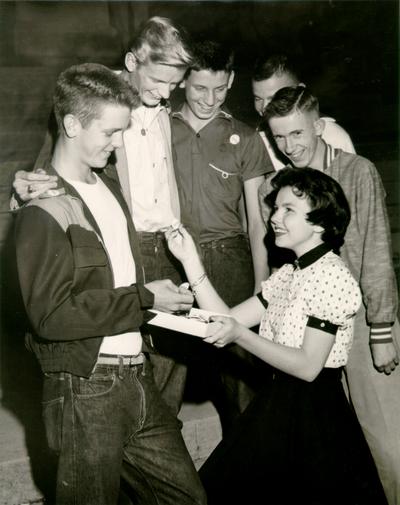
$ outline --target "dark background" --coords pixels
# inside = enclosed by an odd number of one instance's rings
[[[257,52],[271,53],[276,52],[293,54],[303,71],[302,78],[319,98],[324,115],[331,115],[350,133],[358,152],[375,162],[385,184],[393,241],[395,266],[399,272],[399,172],[398,168],[399,18],[399,5],[397,1],[378,0],[364,1],[312,1],[160,2],[0,1],[0,258],[1,262],[0,369],[3,408],[11,410],[25,426],[27,450],[31,458],[34,477],[39,487],[45,486],[46,470],[42,463],[44,457],[39,407],[40,376],[33,358],[23,348],[24,318],[15,281],[14,256],[12,240],[12,218],[8,211],[11,182],[17,169],[30,169],[42,144],[47,125],[55,79],[60,71],[70,64],[89,61],[99,62],[114,68],[121,68],[123,54],[134,31],[151,15],[169,16],[196,35],[216,36],[234,47],[236,51],[236,79],[227,101],[229,108],[237,117],[255,125],[258,119],[253,110],[250,83],[251,66]],[[172,100],[173,105],[183,96],[179,91]]]

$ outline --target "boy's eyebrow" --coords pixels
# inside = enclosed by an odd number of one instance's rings
[[[272,135],[275,137],[279,136],[283,136],[292,135],[294,133],[299,132],[303,132],[304,130],[304,128],[297,128],[297,129],[290,131],[287,135],[281,134],[283,133],[279,133]]]
[[[103,130],[105,133],[110,134],[120,131],[124,130],[126,128],[107,128]]]

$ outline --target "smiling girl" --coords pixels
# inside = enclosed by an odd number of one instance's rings
[[[294,264],[286,264],[261,285],[262,292],[230,310],[222,301],[206,277],[191,237],[183,228],[167,233],[169,248],[183,264],[199,307],[227,315],[213,317],[205,341],[218,347],[223,347],[234,342],[275,368],[273,383],[267,383],[200,470],[210,505],[303,504],[385,504],[386,500],[371,456],[360,427],[343,391],[341,380],[342,367],[346,364],[352,341],[354,316],[361,303],[360,291],[356,282],[338,255],[350,217],[349,206],[341,188],[332,178],[317,170],[287,168],[277,173],[272,182],[274,190],[267,201],[272,210],[271,224],[275,234],[276,245],[293,250],[297,257]],[[248,329],[260,323],[259,336]]]

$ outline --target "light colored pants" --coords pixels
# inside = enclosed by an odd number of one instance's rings
[[[377,372],[373,365],[369,344],[369,328],[365,322],[365,311],[362,307],[356,317],[354,329],[354,340],[346,370],[347,381],[351,400],[375,461],[388,501],[390,505],[400,505],[400,364],[390,376]],[[400,339],[400,326],[396,319],[393,333],[399,349]]]

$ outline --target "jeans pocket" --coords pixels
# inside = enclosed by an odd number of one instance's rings
[[[75,388],[74,386],[74,392],[77,398],[81,399],[90,398],[101,396],[108,394],[114,387],[116,383],[117,378],[114,372],[106,375],[98,374],[94,373],[92,376],[87,379],[81,377],[77,379],[77,383]]]

